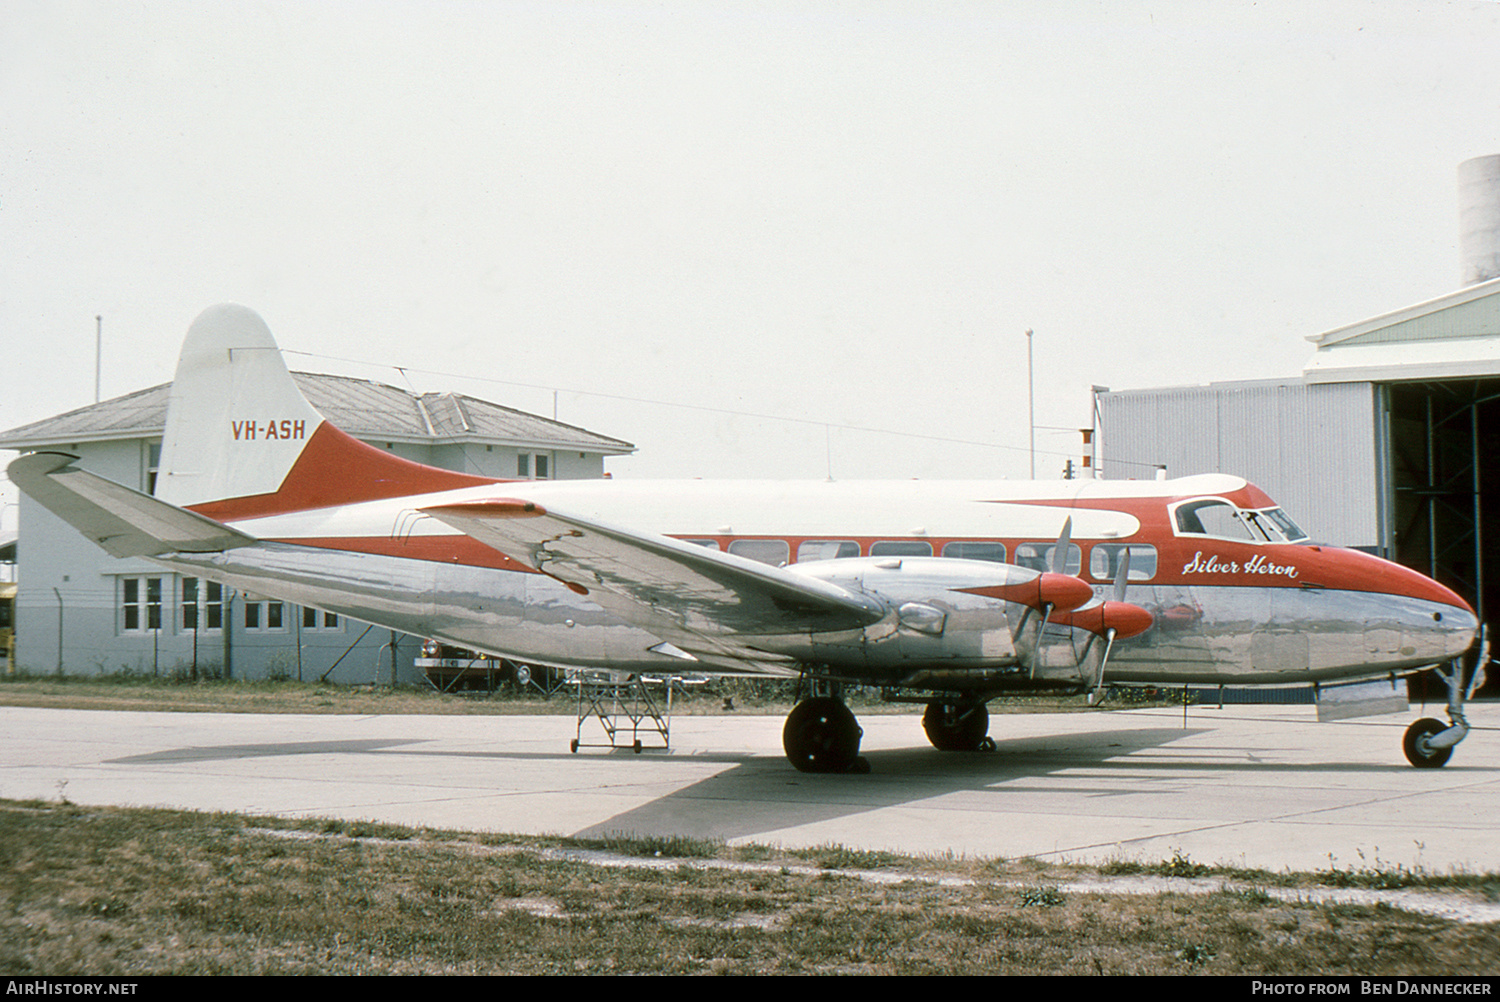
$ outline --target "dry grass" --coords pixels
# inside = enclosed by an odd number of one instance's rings
[[[734,849],[682,840],[618,840],[611,848],[644,853],[655,866],[615,867],[561,855],[562,840],[525,839],[152,810],[0,803],[0,970],[9,975],[497,973],[1230,974],[1490,974],[1500,967],[1500,941],[1494,926],[1466,926],[1380,907],[1288,903],[1255,893],[1112,895],[1060,893],[1051,882],[1060,872],[1030,862],[920,861],[827,849],[786,856],[765,847]],[[882,865],[890,882],[858,880],[840,866]],[[753,862],[757,868],[700,865],[704,854]],[[918,877],[936,870],[971,879],[960,886]]]

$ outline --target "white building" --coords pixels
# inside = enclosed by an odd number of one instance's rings
[[[22,495],[16,611],[18,667],[32,672],[99,673],[203,673],[253,679],[274,675],[355,683],[420,680],[411,663],[421,641],[310,608],[301,608],[168,572],[144,559],[113,559],[56,517]],[[577,479],[603,476],[603,457],[634,452],[630,443],[457,393],[414,394],[372,381],[294,372],[297,384],[310,403],[335,425],[359,439],[413,461],[471,474],[507,479]],[[153,490],[170,384],[164,384],[0,433],[0,448],[22,452],[53,450],[77,455],[80,467],[141,491]]]

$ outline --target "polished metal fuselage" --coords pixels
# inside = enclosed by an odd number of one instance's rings
[[[216,554],[158,557],[165,566],[224,582],[244,591],[328,610],[400,631],[533,664],[635,671],[693,670],[694,665],[661,650],[660,638],[607,612],[596,603],[546,575],[286,543],[264,542]],[[1129,599],[1153,612],[1154,625],[1142,635],[1117,643],[1108,665],[1108,680],[1125,683],[1309,683],[1408,672],[1455,656],[1468,646],[1478,625],[1472,613],[1453,605],[1386,592],[1276,586],[1132,584]],[[1016,602],[1000,602],[959,590],[996,566],[945,558],[825,560],[789,568],[876,596],[889,611],[883,620],[862,630],[825,634],[747,636],[740,638],[767,656],[754,670],[789,675],[809,665],[856,682],[955,690],[1084,683],[1100,645],[1090,632],[1053,623],[1038,631],[1040,613]]]

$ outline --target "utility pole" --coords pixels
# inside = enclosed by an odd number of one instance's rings
[[[102,340],[102,315],[96,315],[96,371],[95,404],[99,403],[101,399]]]
[[[1028,328],[1025,332],[1027,343],[1028,373],[1028,405],[1030,456],[1030,479],[1035,480],[1036,476],[1034,401],[1034,377],[1032,348],[1033,330]]]

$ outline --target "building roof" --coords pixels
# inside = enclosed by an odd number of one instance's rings
[[[1345,382],[1383,382],[1500,376],[1500,279],[1494,279],[1400,310],[1308,337],[1318,347],[1304,369],[1305,378],[1312,383]]]
[[[308,401],[333,424],[356,438],[419,444],[474,443],[545,449],[567,449],[611,455],[631,454],[635,447],[630,443],[463,394],[449,393],[417,394],[368,380],[333,375],[293,372],[292,376]],[[108,400],[0,433],[0,449],[25,450],[66,445],[71,443],[156,437],[163,433],[170,382]]]

